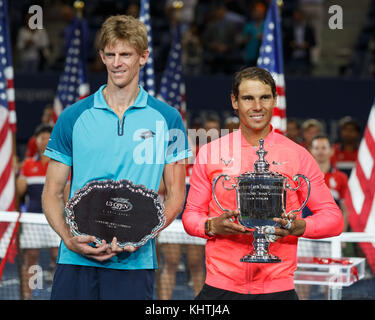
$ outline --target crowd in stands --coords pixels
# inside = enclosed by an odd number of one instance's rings
[[[183,64],[185,74],[231,74],[240,67],[245,65],[250,66],[256,65],[269,0],[185,0],[178,18],[183,27]],[[10,12],[16,69],[24,72],[26,65],[28,73],[43,70],[62,70],[68,36],[75,14],[72,0],[38,0],[32,4],[40,4],[43,9],[43,29],[30,30],[27,23],[30,1],[10,2]],[[285,68],[287,74],[307,75],[311,74],[313,67],[319,60],[324,11],[323,0],[284,0],[281,9]],[[112,0],[98,1],[85,1],[83,16],[87,40],[86,47],[89,70],[93,72],[100,72],[104,70],[98,58],[95,46],[95,41],[100,25],[108,15],[127,14],[139,17],[140,0],[116,1]],[[171,33],[176,17],[173,6],[176,1],[170,0],[150,1],[150,7],[153,39],[154,66],[156,75],[164,70],[171,43]]]
[[[342,75],[357,75],[365,77],[375,77],[375,0],[371,0],[368,12],[365,18],[364,26],[362,28],[355,45],[353,52],[352,51],[350,62],[346,65],[342,67],[340,71]]]

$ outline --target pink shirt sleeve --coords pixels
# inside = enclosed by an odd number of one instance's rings
[[[307,203],[308,208],[313,212],[313,215],[305,218],[306,228],[303,237],[314,239],[330,237],[336,236],[342,233],[344,225],[343,215],[333,198],[330,191],[325,182],[324,176],[315,160],[308,151],[300,153],[301,166],[300,167],[300,173],[304,175],[310,179],[311,187],[311,191],[309,199]],[[302,198],[305,199],[307,195],[307,187],[302,189],[301,194]]]
[[[207,160],[205,156],[207,154],[206,145],[201,148],[195,161],[190,179],[190,187],[186,204],[182,219],[184,227],[187,233],[194,236],[205,238],[209,238],[205,233],[204,226],[205,222],[208,218],[209,205],[212,195],[212,185],[207,173],[206,168]]]

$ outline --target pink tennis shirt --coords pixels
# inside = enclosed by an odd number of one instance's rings
[[[201,147],[194,165],[190,181],[190,188],[184,213],[182,218],[185,230],[191,235],[207,239],[206,248],[206,284],[217,288],[245,294],[262,294],[290,290],[294,288],[293,276],[297,266],[297,250],[298,236],[287,236],[270,245],[270,252],[282,259],[282,263],[244,263],[239,260],[251,251],[253,238],[252,234],[248,235],[241,234],[237,235],[208,237],[205,233],[204,228],[205,221],[210,217],[218,216],[223,213],[214,200],[212,193],[213,180],[222,173],[235,177],[243,173],[254,170],[253,164],[258,158],[256,152],[258,148],[250,145],[241,134],[241,129],[211,142]],[[282,174],[289,177],[288,182],[293,187],[292,177],[297,174],[304,174],[311,181],[311,193],[307,205],[314,214],[306,218],[306,229],[302,237],[311,238],[322,238],[335,236],[341,234],[343,227],[343,219],[342,214],[325,183],[323,174],[316,162],[306,149],[274,131],[271,126],[271,132],[264,140],[264,149],[268,152],[265,158],[270,165],[269,170]],[[236,206],[235,190],[229,191],[224,188],[220,179],[216,186],[215,193],[223,208],[234,210]],[[307,196],[307,188],[306,183],[302,181],[302,185],[297,192],[287,190],[286,212],[300,207]],[[225,182],[229,188],[234,180]],[[297,219],[301,219],[301,212],[297,212]]]

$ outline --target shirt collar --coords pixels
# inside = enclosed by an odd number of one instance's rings
[[[264,144],[269,146],[274,144],[275,136],[275,131],[272,125],[270,123],[270,129],[271,129],[269,133],[264,139]],[[244,146],[249,147],[253,147],[255,146],[251,146],[246,140],[241,131],[241,129],[238,130],[241,135],[241,144]]]
[[[105,99],[103,93],[103,89],[108,85],[104,84],[95,92],[94,97],[94,108],[105,109],[111,109],[107,103]],[[138,108],[143,108],[147,106],[148,94],[140,84],[139,86],[140,90],[132,106],[129,107],[133,107]]]

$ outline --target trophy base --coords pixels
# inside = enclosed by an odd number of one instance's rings
[[[245,255],[244,257],[240,259],[241,262],[252,263],[280,263],[282,260],[278,257],[274,255],[269,252],[269,242],[263,232],[263,227],[257,227],[254,233],[253,251],[249,254]]]
[[[272,255],[273,254],[261,255],[257,255],[253,254],[255,255],[246,255],[242,258],[240,260],[241,262],[252,263],[280,263],[282,260],[276,256]]]

